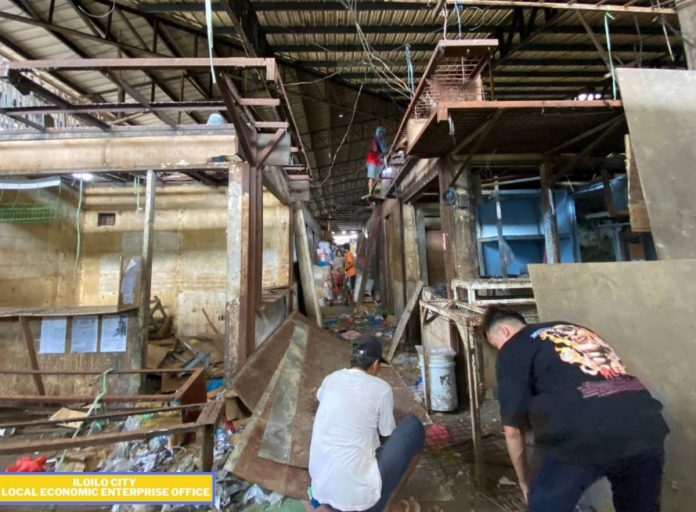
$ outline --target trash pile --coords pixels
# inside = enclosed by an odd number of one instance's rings
[[[390,315],[385,318],[381,306],[369,305],[364,305],[357,308],[356,314],[343,314],[324,320],[324,327],[340,339],[351,341],[364,334],[370,334],[387,341],[392,339],[395,331],[395,327],[396,323],[394,317]]]

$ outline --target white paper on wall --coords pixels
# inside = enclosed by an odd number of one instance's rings
[[[44,317],[41,322],[41,327],[39,343],[39,353],[46,354],[60,354],[65,353],[66,336],[67,328],[67,317]]]
[[[76,353],[88,353],[97,351],[98,331],[98,316],[84,316],[74,317],[72,321],[71,352]]]
[[[128,315],[110,315],[102,317],[102,332],[100,350],[102,352],[125,352],[127,345]]]

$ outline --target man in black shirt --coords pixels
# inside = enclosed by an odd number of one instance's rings
[[[493,306],[488,309],[483,319],[483,329],[489,343],[499,350],[497,366],[498,397],[508,451],[531,512],[571,512],[586,489],[605,475],[611,483],[616,512],[657,512],[659,508],[665,437],[669,430],[661,414],[662,404],[654,399],[638,379],[630,375],[613,349],[595,333],[586,328],[566,322],[527,325],[522,315],[514,310]],[[543,455],[538,473],[531,483],[526,464],[524,434],[530,427],[534,434],[536,447],[541,448]]]

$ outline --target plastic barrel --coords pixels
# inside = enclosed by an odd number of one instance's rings
[[[431,353],[429,357],[429,381],[427,387],[430,391],[430,409],[434,411],[443,412],[453,411],[457,408],[458,402],[456,382],[455,365],[453,358],[453,354],[445,354]],[[422,380],[425,384],[425,376],[424,359],[422,346],[416,346],[419,359],[419,364]]]

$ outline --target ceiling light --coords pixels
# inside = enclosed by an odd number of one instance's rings
[[[86,172],[79,172],[77,173],[72,173],[72,177],[78,180],[85,181],[91,181],[95,178],[94,174]]]
[[[588,95],[585,93],[580,93],[577,97],[578,100],[583,101],[587,100],[588,99]]]
[[[343,113],[339,113],[338,116],[338,118],[343,118],[344,116],[344,114]]]
[[[343,230],[342,233],[343,235],[347,234],[347,231]]]

